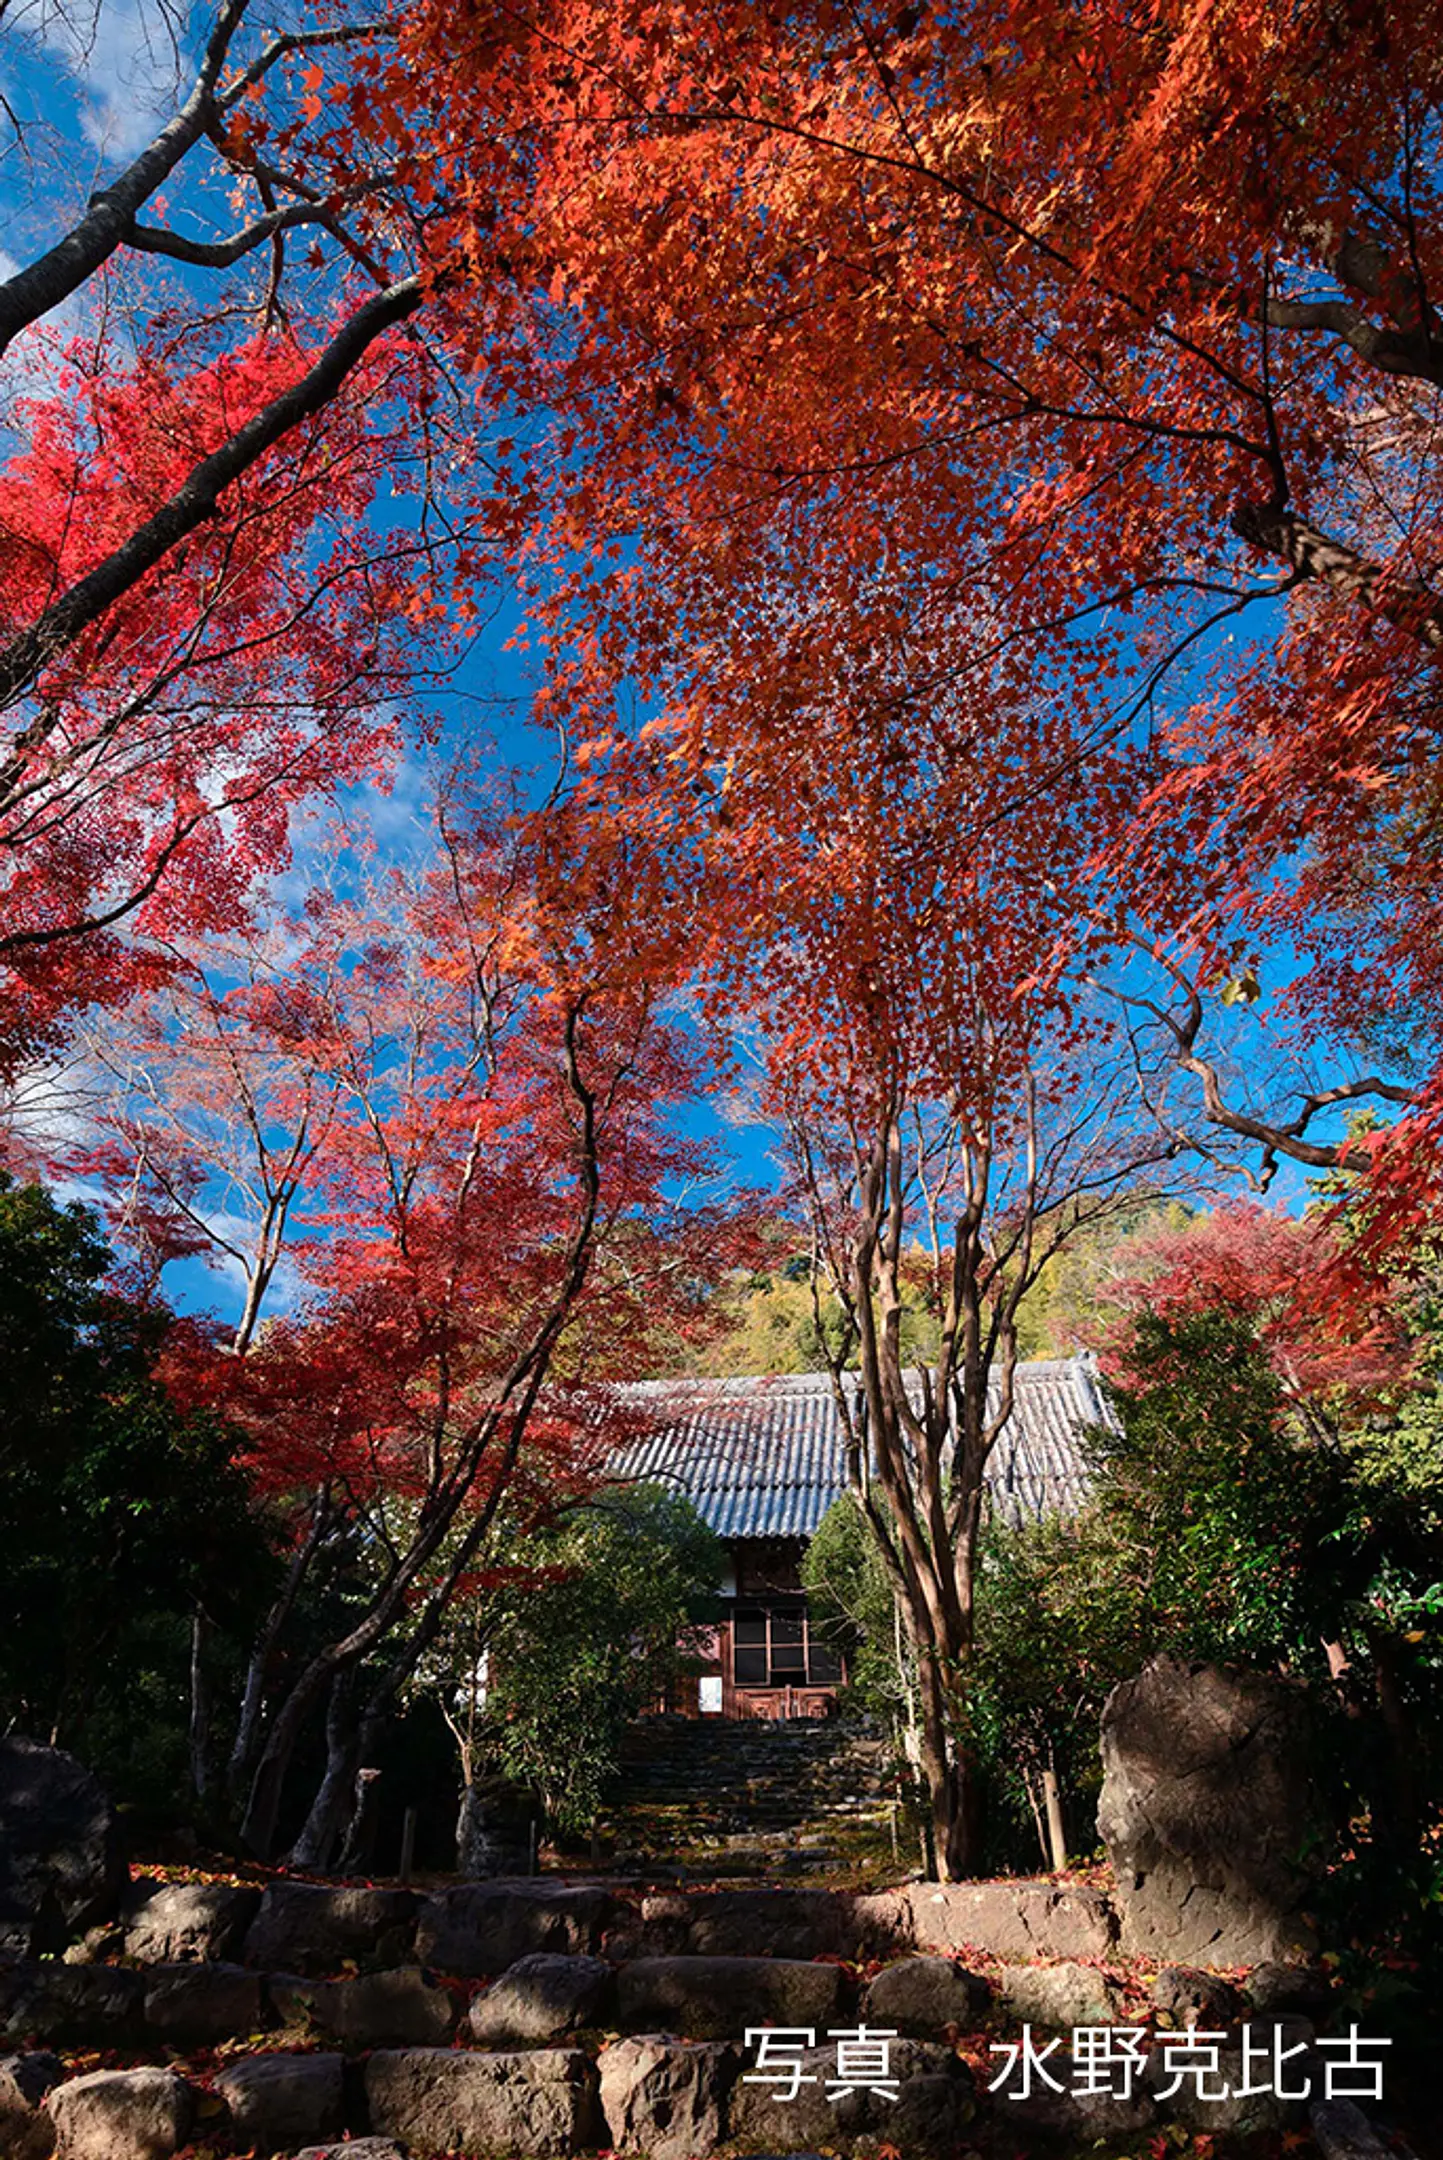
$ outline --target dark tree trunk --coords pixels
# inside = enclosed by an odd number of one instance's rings
[[[213,1630],[207,1615],[197,1606],[192,1619],[190,1664],[189,1768],[192,1787],[197,1800],[203,1803],[208,1800],[211,1788],[210,1741],[211,1737],[211,1696],[208,1676],[205,1667],[205,1655]]]
[[[324,1873],[347,1819],[359,1756],[359,1725],[354,1706],[356,1675],[353,1667],[341,1670],[332,1682],[326,1716],[326,1766],[304,1826],[289,1855],[291,1865]]]

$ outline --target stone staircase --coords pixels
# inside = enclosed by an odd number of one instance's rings
[[[888,1744],[873,1731],[849,1722],[691,1720],[657,1716],[632,1729],[624,1749],[620,1785],[602,1830],[617,1862],[694,1864],[712,1874],[742,1875],[780,1868],[791,1875],[824,1875],[839,1865],[869,1855],[882,1859],[889,1851],[897,1779]]]
[[[835,2155],[844,2160],[949,2160],[974,2149],[995,2160],[1040,2137],[1064,2160],[1153,2131],[1173,2147],[1195,2132],[1295,2131],[1288,2145],[1333,2160],[1388,2160],[1386,2149],[1357,2110],[1313,2107],[1300,2100],[1237,2097],[1230,2111],[1168,2093],[1165,2030],[1127,2090],[1101,2091],[1065,2052],[1070,2028],[1118,2023],[1145,2035],[1167,2006],[1223,2027],[1222,2068],[1237,2083],[1240,2019],[1277,2020],[1297,2074],[1322,2075],[1313,2034],[1335,2011],[1331,1977],[1321,1969],[1259,1967],[1248,2000],[1223,1977],[1171,1967],[1154,1982],[1117,1962],[1117,1912],[1099,1889],[1041,1879],[844,1893],[803,1886],[650,1890],[554,1877],[410,1889],[273,1880],[265,1887],[223,1881],[133,1882],[117,1917],[58,1957],[0,1957],[0,2160],[184,2160],[189,2152],[331,2160],[599,2160],[722,2160],[726,2154]],[[997,2053],[1013,2054],[1020,2021],[1056,2036],[1048,2056],[1058,2084],[994,2094]]]

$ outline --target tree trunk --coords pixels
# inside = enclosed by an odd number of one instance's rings
[[[380,1815],[380,1769],[362,1763],[355,1774],[351,1809],[342,1845],[339,1866],[343,1874],[369,1873],[373,1863]]]
[[[212,1632],[211,1623],[198,1605],[192,1616],[190,1667],[189,1763],[191,1783],[197,1801],[204,1803],[210,1796],[210,1773],[211,1698],[208,1678],[205,1669],[205,1652]]]
[[[328,1488],[320,1487],[312,1497],[306,1535],[294,1551],[280,1592],[274,1603],[252,1648],[235,1735],[226,1768],[226,1791],[234,1804],[254,1778],[263,1729],[268,1671],[280,1637],[296,1603],[309,1568],[333,1524]]]
[[[302,1730],[318,1697],[337,1673],[337,1664],[317,1659],[292,1689],[271,1726],[253,1778],[240,1834],[247,1848],[260,1859],[268,1860],[274,1847],[285,1780]]]
[[[306,1821],[289,1855],[289,1865],[324,1873],[346,1819],[353,1789],[359,1752],[358,1722],[354,1713],[355,1669],[348,1667],[338,1673],[332,1683],[326,1714],[326,1766]]]
[[[976,1875],[980,1867],[980,1791],[975,1765],[963,1734],[959,1733],[956,1711],[937,1651],[919,1651],[921,1707],[921,1770],[927,1788],[931,1829],[938,1879],[947,1882],[964,1880]]]

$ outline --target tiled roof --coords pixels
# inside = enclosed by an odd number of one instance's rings
[[[655,1417],[653,1429],[615,1452],[612,1468],[619,1479],[663,1482],[685,1493],[705,1521],[723,1538],[809,1537],[845,1486],[843,1446],[829,1375],[808,1374],[773,1378],[637,1382],[619,1391],[629,1412]],[[1081,1357],[1021,1364],[1016,1368],[1013,1411],[989,1458],[987,1476],[993,1503],[1003,1519],[1015,1522],[1077,1507],[1087,1485],[1079,1438],[1083,1427],[1110,1421],[1090,1360]]]

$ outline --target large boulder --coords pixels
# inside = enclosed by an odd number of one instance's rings
[[[863,2013],[865,2023],[917,2038],[941,2040],[950,2027],[969,2031],[986,2010],[993,1992],[987,1981],[947,1957],[916,1956],[903,1958],[883,1968],[870,1983],[864,1996]]]
[[[649,2035],[616,2041],[599,2058],[600,2098],[609,2147],[618,2152],[650,2154],[652,2160],[692,2160],[693,2155],[710,2153],[724,2140],[726,2099],[739,2067],[739,2051],[725,2044],[676,2040],[664,2035]]]
[[[458,2020],[458,2004],[450,1992],[416,1967],[403,1967],[330,1981],[272,1974],[269,1981],[270,2002],[284,2025],[299,2026],[354,2047],[445,2045],[451,2038]]]
[[[618,1977],[618,2018],[621,2029],[639,2032],[671,2031],[682,2037],[742,2041],[745,2029],[770,2024],[823,2029],[836,2021],[841,2005],[843,1974],[836,1964],[760,1958],[679,1957],[640,1959],[622,1968]]]
[[[530,1864],[538,1810],[536,1795],[499,1777],[482,1777],[464,1790],[456,1830],[458,1872],[469,1879],[512,1878],[523,1874]]]
[[[417,2151],[493,2155],[524,2152],[532,2160],[555,2160],[601,2142],[596,2073],[590,2058],[579,2050],[544,2049],[513,2053],[489,2053],[452,2050],[376,2051],[366,2064],[365,2085],[371,2130]]]
[[[1188,2042],[1186,2034],[1160,2034],[1148,2062],[1147,2081],[1165,2114],[1193,2131],[1249,2135],[1299,2125],[1307,2118],[1309,2092],[1321,2091],[1322,2081],[1312,2025],[1304,2018],[1283,2018],[1249,2025],[1235,2040]]]
[[[364,2136],[337,2143],[306,2147],[296,2156],[296,2160],[406,2160],[401,2148],[391,2140],[378,2137]]]
[[[443,1892],[426,1902],[417,1927],[416,1948],[419,1961],[444,1973],[475,1977],[498,1974],[529,1953],[543,1951],[570,1954],[593,1952],[616,1907],[610,1892],[593,1885],[572,1885],[524,1879],[463,1885]]]
[[[782,1887],[715,1890],[673,1902],[685,1908],[687,1925],[684,1944],[677,1944],[694,1954],[713,1956],[779,1956],[802,1959],[840,1952],[844,1947],[845,1913],[838,1899],[827,1890]],[[643,1901],[643,1921],[648,1921],[661,1899]]]
[[[0,2155],[5,2160],[48,2160],[54,2146],[55,2130],[53,2119],[42,2103],[64,2076],[64,2066],[57,2055],[38,2050],[22,2054],[0,2057]]]
[[[99,2071],[56,2086],[47,2102],[55,2124],[57,2160],[168,2160],[186,2143],[193,2111],[193,2094],[182,2078],[168,2069],[145,2067],[119,2071]]]
[[[0,1740],[0,1948],[25,1955],[59,1952],[74,1935],[113,1916],[119,1906],[128,1874],[116,1813],[100,1785],[73,1756],[18,1736]]]
[[[997,2001],[1011,2020],[1055,2032],[1113,2024],[1118,2019],[1120,1994],[1103,1973],[1093,1967],[1069,1961],[1049,1965],[1004,1967],[996,1980]]]
[[[1103,1784],[1097,1824],[1116,1872],[1124,1952],[1168,1962],[1242,1966],[1292,1956],[1316,1946],[1302,1909],[1313,1885],[1300,1857],[1320,1836],[1318,1738],[1309,1700],[1299,1686],[1270,1676],[1160,1658],[1111,1692],[1102,1721]]]
[[[911,1887],[904,1886],[881,1891],[836,1894],[845,1911],[847,1941],[852,1954],[864,1957],[896,1958],[915,1947],[931,1948],[931,1942],[918,1943]]]
[[[406,2160],[402,2149],[391,2140],[377,2137],[364,2136],[338,2143],[306,2147],[296,2156],[296,2160]]]
[[[214,2086],[228,2107],[234,2142],[238,2150],[254,2149],[258,2154],[268,2155],[338,2138],[344,2127],[344,2063],[340,2054],[279,2052],[254,2056],[231,2062],[217,2075]]]
[[[147,1880],[133,1883],[125,1899],[123,1913],[125,1955],[143,1963],[226,1962],[239,1956],[247,1930],[260,1907],[260,1889],[217,1882],[164,1883]]]
[[[263,2023],[264,2007],[262,1976],[237,1965],[176,1963],[149,1967],[145,1973],[144,2020],[148,2033],[179,2048],[211,2045],[227,2039],[243,2038],[258,2031]]]
[[[85,2047],[113,2047],[131,2045],[140,2038],[145,1982],[140,1972],[97,1965],[72,1965],[49,1960],[26,1963],[11,1969],[0,1992],[0,2028],[13,2040],[27,2037]]]
[[[1155,2121],[1158,2109],[1144,2077],[1134,2077],[1130,2091],[1120,2076],[1109,2091],[1107,2078],[1100,2079],[1098,2090],[1087,2091],[1088,2080],[1065,2047],[1059,2046],[1046,2054],[1041,2075],[1034,2071],[1024,2083],[1012,2074],[990,2099],[993,2118],[1015,2136],[1065,2140],[1068,2153],[1081,2152],[1106,2139],[1130,2137]]]
[[[834,2153],[874,2153],[883,2142],[911,2160],[950,2160],[966,2146],[965,2131],[976,2110],[970,2072],[948,2047],[899,2038],[888,2044],[887,2067],[895,2086],[895,2098],[866,2085],[839,2092],[838,2056],[834,2045],[801,2050],[797,2056],[803,2081],[794,2097],[787,2097],[787,2087],[757,2081],[770,2073],[747,2068],[731,2092],[729,2132],[732,2142],[753,2153],[795,2154],[804,2147]]]
[[[1254,2014],[1299,2013],[1316,2020],[1324,2020],[1335,2002],[1334,1976],[1323,1962],[1298,1964],[1266,1963],[1253,1970],[1248,1977],[1245,1988],[1249,2009]]]
[[[918,1949],[961,1953],[984,1952],[1007,1963],[1036,1958],[1083,1958],[1108,1956],[1116,1941],[1116,1919],[1103,1893],[1087,1886],[1060,1886],[1048,1879],[1025,1878],[980,1883],[914,1884],[909,1887],[913,1935]]]
[[[598,2024],[609,2004],[613,1983],[612,1967],[598,1958],[537,1952],[516,1962],[471,2007],[469,2020],[472,2037],[481,2045],[534,2044],[558,2040],[566,2035]]]
[[[1162,1967],[1149,1991],[1162,2026],[1180,2029],[1193,2025],[1200,2029],[1225,2029],[1241,2016],[1242,2004],[1238,1991],[1219,1975],[1196,1967],[1173,1965]]]
[[[344,1887],[295,1882],[274,1882],[265,1889],[256,1917],[245,1934],[245,1962],[263,1969],[307,1974],[332,1972],[348,1961],[383,1966],[403,1962],[410,1950],[419,1898],[411,1891]]]

